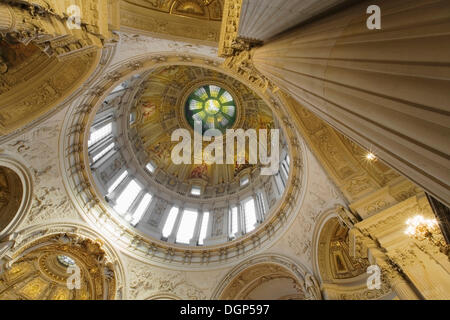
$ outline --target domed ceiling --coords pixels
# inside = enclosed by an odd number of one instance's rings
[[[204,185],[218,185],[230,183],[239,178],[242,171],[252,172],[258,165],[249,164],[248,147],[246,147],[245,164],[209,164],[205,162],[196,165],[192,156],[191,165],[182,164],[178,165],[174,164],[171,159],[171,154],[178,141],[172,142],[171,137],[173,131],[178,128],[185,128],[193,132],[194,121],[201,121],[203,134],[208,129],[217,129],[224,133],[228,129],[235,128],[250,129],[270,129],[275,127],[272,113],[266,103],[251,90],[240,82],[219,72],[204,68],[188,66],[172,66],[161,68],[153,72],[142,84],[144,89],[137,99],[136,107],[131,111],[136,113],[136,120],[130,127],[136,129],[140,141],[135,146],[137,151],[143,147],[148,157],[148,162],[158,169],[163,171],[174,179],[172,183],[189,182],[193,179],[203,181]],[[203,142],[204,149],[211,142]]]
[[[92,120],[87,141],[89,165],[97,191],[105,201],[105,212],[111,213],[114,223],[129,226],[149,237],[153,243],[163,246],[181,245],[176,248],[220,245],[254,233],[269,233],[271,229],[261,227],[266,219],[277,219],[278,215],[283,213],[280,208],[281,199],[288,194],[284,191],[293,187],[290,171],[290,159],[287,140],[283,129],[272,133],[271,129],[280,128],[280,122],[262,98],[243,83],[209,66],[178,64],[161,66],[132,76],[111,91],[100,107]],[[171,156],[180,150],[180,141],[190,147],[182,161],[178,162]],[[257,160],[266,152],[270,160],[271,174],[264,174],[268,164]],[[238,148],[239,140],[245,140],[245,149]],[[202,260],[200,250],[193,259],[197,262]],[[260,139],[263,133],[268,133],[266,142]],[[254,154],[256,144],[259,151],[255,160]],[[235,131],[232,138],[228,130]],[[296,150],[292,150],[297,163]],[[207,151],[212,143],[216,146]],[[223,161],[217,161],[220,156]]]

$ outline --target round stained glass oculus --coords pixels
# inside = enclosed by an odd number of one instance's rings
[[[58,255],[57,258],[59,263],[66,267],[72,266],[75,265],[75,261],[71,258],[65,255]]]
[[[193,91],[188,98],[185,105],[185,113],[186,119],[192,128],[194,128],[194,122],[201,122],[202,126],[202,133],[209,129],[217,129],[224,133],[226,129],[232,128],[236,120],[236,104],[231,94],[221,87],[214,85],[205,85]]]

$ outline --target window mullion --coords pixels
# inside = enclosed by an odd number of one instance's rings
[[[195,226],[193,235],[191,240],[190,241],[190,245],[197,245],[199,240],[201,227],[204,213],[203,210],[199,210],[197,214],[197,218]]]
[[[184,208],[179,208],[178,211],[172,231],[168,238],[168,242],[174,243],[176,241],[176,237],[179,229],[182,217],[184,213]]]

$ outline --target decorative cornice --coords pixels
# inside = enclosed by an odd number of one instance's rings
[[[227,57],[223,64],[224,68],[228,69],[237,76],[245,78],[247,82],[251,83],[258,88],[264,92],[269,91],[272,93],[276,93],[280,90],[276,85],[261,73],[257,70],[253,63],[253,50],[245,50],[233,55]]]

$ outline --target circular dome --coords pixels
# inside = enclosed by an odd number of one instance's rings
[[[254,176],[249,181],[249,186],[259,175],[259,164],[250,162],[249,148],[246,146],[244,163],[222,161],[211,163],[204,151],[200,155],[194,152],[193,148],[189,163],[176,164],[172,160],[172,153],[179,142],[172,139],[173,132],[178,129],[188,129],[193,139],[194,120],[202,121],[202,133],[211,128],[218,129],[222,133],[231,128],[256,129],[254,130],[275,128],[274,117],[268,105],[254,92],[239,81],[211,69],[189,66],[170,66],[159,68],[137,80],[140,84],[139,88],[132,98],[133,102],[130,109],[126,111],[135,121],[123,124],[129,139],[134,142],[129,145],[136,156],[140,167],[145,168],[146,174],[152,178],[149,184],[155,182],[165,189],[175,192],[174,197],[185,196],[185,201],[191,201],[187,198],[210,199],[234,194],[240,190],[240,180],[245,176]],[[210,145],[210,141],[202,141],[202,151]],[[226,150],[226,137],[224,137],[222,150]],[[191,192],[193,187],[199,188],[200,192]]]
[[[126,226],[138,234],[131,244],[139,246],[149,238],[151,251],[160,246],[166,247],[176,256],[189,245],[189,255],[183,258],[199,262],[206,257],[203,249],[212,250],[227,243],[265,241],[281,221],[278,215],[286,216],[285,206],[294,204],[290,199],[286,204],[281,199],[288,197],[286,190],[298,189],[298,179],[295,186],[290,182],[291,163],[286,135],[278,119],[262,97],[240,81],[215,69],[204,67],[184,65],[161,66],[131,77],[112,90],[91,120],[87,156],[97,194],[105,198],[106,212],[117,224]],[[172,136],[180,129],[195,139],[192,121],[199,112],[204,112],[202,123],[203,134],[214,125],[223,135],[202,135],[200,158],[191,153],[186,162],[175,163],[171,155],[181,142]],[[217,147],[210,155],[217,155],[217,150],[226,150],[229,140],[236,144],[230,149],[234,151],[231,163],[225,155],[224,162],[209,162],[206,151],[213,143]],[[267,159],[276,158],[273,174],[261,174],[271,164],[254,161],[250,153],[250,146],[259,146],[259,154],[266,151]],[[228,138],[227,128],[244,135],[244,149],[238,149],[238,136]],[[252,130],[257,133],[256,137],[266,134],[266,146],[252,140]],[[240,247],[231,249],[230,257],[240,254]],[[301,162],[294,151],[295,167]],[[115,233],[116,226],[104,226]],[[223,116],[229,122],[221,121]],[[220,254],[228,254],[227,249]],[[278,134],[272,136],[272,130]]]
[[[193,129],[195,121],[202,124],[202,133],[210,129],[217,129],[224,133],[226,129],[232,128],[236,120],[236,105],[234,99],[230,93],[221,87],[214,85],[205,85],[191,92],[185,104],[185,115],[188,122]]]

